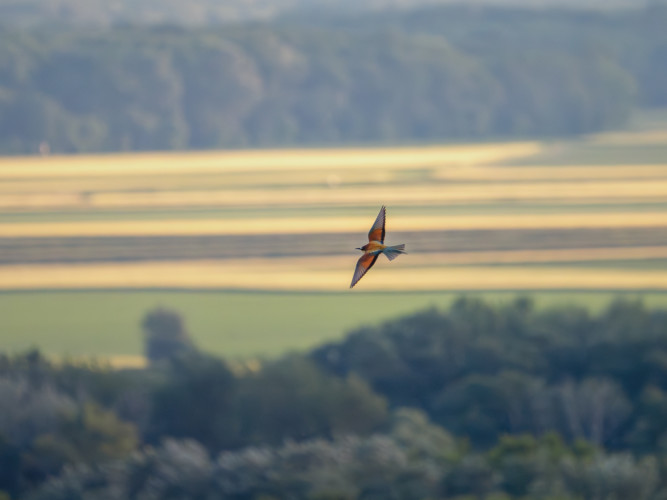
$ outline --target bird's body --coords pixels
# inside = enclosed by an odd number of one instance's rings
[[[350,287],[351,289],[359,281],[374,264],[380,254],[384,254],[390,261],[394,259],[401,254],[405,254],[405,244],[390,246],[384,245],[386,213],[386,209],[383,205],[368,235],[369,243],[357,249],[365,252],[358,260]]]
[[[376,255],[382,252],[388,247],[382,243],[378,241],[370,241],[369,243],[359,248],[366,253],[372,253]]]

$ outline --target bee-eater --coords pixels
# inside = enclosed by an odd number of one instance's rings
[[[401,244],[393,246],[388,246],[384,245],[385,231],[386,209],[383,205],[376,219],[368,234],[369,243],[357,249],[365,252],[359,259],[357,263],[350,287],[351,289],[359,281],[374,264],[380,254],[384,254],[390,261],[394,259],[401,254],[405,254],[405,244]]]

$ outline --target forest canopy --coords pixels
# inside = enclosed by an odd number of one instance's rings
[[[179,343],[188,349],[172,349],[169,356],[156,358],[144,369],[111,370],[99,364],[53,363],[37,352],[0,356],[0,498],[59,499],[231,498],[240,500],[283,499],[455,498],[460,499],[660,499],[667,493],[665,450],[667,443],[667,311],[648,308],[636,301],[618,300],[596,315],[576,305],[539,309],[526,297],[498,306],[473,298],[461,298],[447,310],[429,309],[373,327],[358,328],[341,340],[311,351],[262,362],[253,368],[197,351],[183,323]],[[174,311],[155,310],[145,316],[147,354],[160,334],[173,341]]]
[[[667,7],[656,7],[620,12],[546,11],[441,7],[412,11],[335,18],[312,15],[261,23],[186,28],[174,26],[133,27],[119,26],[98,30],[53,28],[18,31],[10,27],[0,28],[0,154],[36,153],[43,142],[54,152],[157,150],[459,140],[559,136],[597,131],[624,125],[635,106],[654,107],[667,105],[667,30]]]

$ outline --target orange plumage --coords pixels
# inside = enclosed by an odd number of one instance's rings
[[[375,263],[379,255],[383,254],[391,261],[401,254],[405,254],[405,245],[403,244],[392,246],[384,246],[386,214],[386,207],[382,206],[376,219],[368,234],[369,243],[357,249],[365,252],[359,259],[357,263],[350,287],[354,287],[357,283]]]

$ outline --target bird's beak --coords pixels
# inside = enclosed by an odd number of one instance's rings
[[[355,248],[355,249],[359,250],[363,250],[359,247]]]

